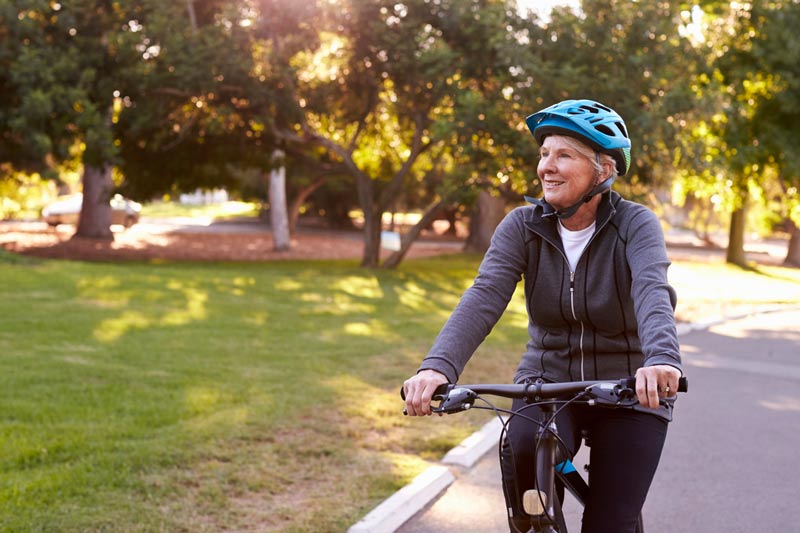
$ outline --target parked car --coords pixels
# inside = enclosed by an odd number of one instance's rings
[[[42,217],[47,224],[54,226],[61,224],[78,224],[83,198],[82,193],[78,193],[60,197],[42,209]],[[129,227],[139,221],[141,210],[141,204],[126,198],[119,194],[115,194],[110,201],[112,212],[112,224],[117,224]]]

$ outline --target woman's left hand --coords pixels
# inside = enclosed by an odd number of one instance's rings
[[[677,393],[678,383],[681,373],[677,368],[669,365],[655,365],[639,368],[636,373],[636,391],[639,402],[642,406],[652,408],[658,408],[659,404],[660,398],[673,396]]]

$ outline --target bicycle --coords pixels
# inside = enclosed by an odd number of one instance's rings
[[[530,516],[531,528],[527,533],[567,533],[567,528],[556,486],[556,479],[583,506],[589,490],[588,484],[572,463],[565,445],[558,435],[555,418],[559,411],[570,404],[582,402],[592,406],[601,406],[619,408],[632,408],[639,403],[635,390],[635,378],[553,383],[540,381],[520,384],[445,384],[438,387],[431,400],[439,402],[438,406],[431,405],[431,412],[442,414],[453,414],[474,408],[494,411],[502,420],[504,434],[509,420],[504,420],[501,415],[506,414],[510,417],[527,415],[496,407],[482,396],[487,395],[524,400],[526,404],[538,406],[541,412],[540,419],[532,419],[540,428],[539,438],[536,440],[534,454],[536,458],[536,487],[525,492],[522,497],[524,510]],[[683,376],[679,382],[678,392],[688,392],[688,380]],[[641,514],[636,528],[638,533],[644,532]],[[474,406],[477,400],[482,401],[486,406]],[[401,388],[401,397],[405,399],[405,393]]]

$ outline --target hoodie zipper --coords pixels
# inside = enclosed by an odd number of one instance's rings
[[[578,319],[575,311],[574,294],[575,284],[574,286],[575,272],[570,269],[570,303],[573,319],[580,324],[580,335],[579,344],[581,360],[580,370],[581,372],[581,381],[585,381],[584,362],[585,358],[584,349],[584,339],[585,327],[583,321]]]
[[[570,273],[570,307],[573,319],[580,325],[579,347],[581,360],[580,371],[581,381],[585,381],[585,371],[584,367],[585,361],[584,341],[585,329],[585,325],[583,321],[578,319],[575,307],[574,295],[575,291],[575,273],[570,266],[569,261],[565,253],[559,249],[559,251],[564,259]],[[598,228],[597,228],[586,244],[578,258],[575,265],[578,265],[583,255],[601,229],[604,227],[610,218],[610,217]]]
[[[546,241],[555,247],[557,251],[561,254],[570,273],[570,308],[573,318],[580,326],[580,331],[579,346],[581,358],[581,381],[585,381],[585,375],[584,364],[585,360],[584,343],[585,326],[582,320],[578,319],[576,314],[574,298],[575,284],[575,271],[572,270],[565,252],[561,250],[556,242],[552,240],[545,234],[528,227],[541,236]],[[582,257],[585,251],[594,240],[597,234],[603,229],[613,216],[616,210],[612,204],[610,213],[601,224],[597,226],[594,233],[586,244],[575,265],[579,264]],[[532,202],[538,204],[537,200]],[[527,196],[526,200],[531,201]]]
[[[575,307],[574,297],[575,287],[575,271],[572,270],[568,259],[565,253],[560,249],[556,243],[551,242],[556,249],[560,254],[564,260],[570,273],[570,283],[569,287],[570,297],[570,310],[573,318],[580,326],[579,348],[581,359],[580,371],[581,381],[585,381],[585,375],[584,364],[585,358],[583,342],[585,330],[585,326],[582,320],[578,319]],[[594,239],[594,234],[587,243],[584,251]],[[578,264],[583,255],[583,251],[582,251],[576,264]]]

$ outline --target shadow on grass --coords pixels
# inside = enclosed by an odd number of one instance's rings
[[[753,262],[749,262],[745,265],[726,263],[729,267],[740,270],[743,272],[750,273],[766,277],[780,281],[784,281],[792,283],[800,283],[800,268],[784,266],[766,266]],[[783,272],[789,273],[790,272],[797,273],[796,278],[789,275],[782,275]]]
[[[368,494],[406,479],[422,460],[411,460],[403,443],[409,423],[400,416],[398,386],[414,369],[474,273],[477,262],[468,258],[413,261],[396,271],[368,271],[350,262],[295,262],[260,264],[108,264],[33,260],[9,261],[1,254],[0,268],[6,282],[0,290],[0,353],[0,402],[5,406],[0,433],[6,436],[0,465],[6,478],[0,489],[0,522],[16,530],[37,530],[57,522],[66,529],[98,529],[111,517],[118,523],[145,523],[154,529],[189,528],[201,522],[227,526],[241,501],[228,495],[239,492],[259,494],[266,509],[277,506],[296,490],[299,472],[318,471],[323,492],[355,477],[369,479]],[[426,453],[437,454],[459,430],[415,426]],[[342,509],[341,501],[324,503],[312,516],[329,515],[335,530],[369,500],[362,500]],[[242,525],[253,517],[243,510]]]
[[[31,265],[39,263],[42,260],[10,252],[0,247],[0,264],[23,265]]]

